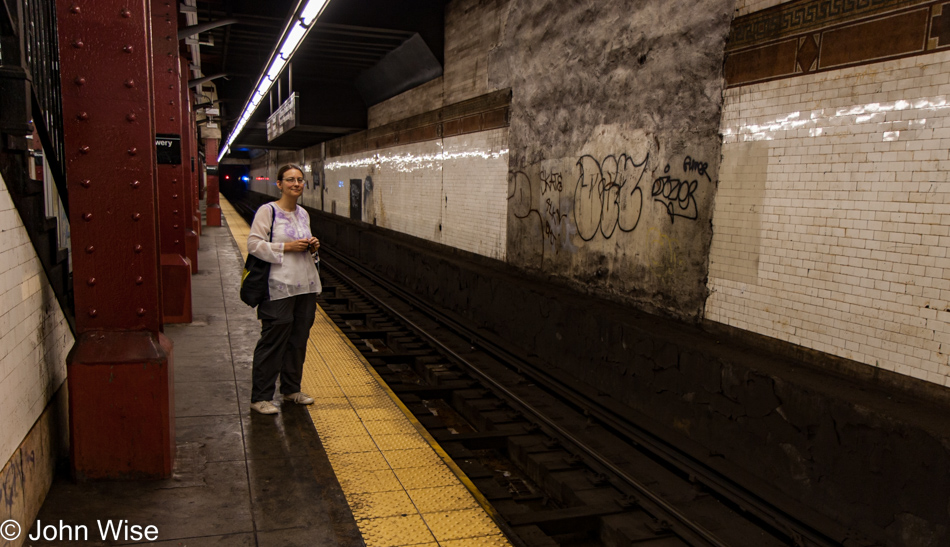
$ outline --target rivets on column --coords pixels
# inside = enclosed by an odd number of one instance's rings
[[[94,318],[95,317],[98,315],[98,311],[94,308],[89,308],[88,310],[88,314],[89,316]]]
[[[124,82],[125,87],[130,88],[134,88],[136,84],[134,80],[133,79],[129,79]]]
[[[124,18],[130,18],[131,16],[131,11],[127,9],[123,9],[121,12],[121,16]]]
[[[76,5],[72,5],[74,6],[71,6],[70,11],[73,14],[79,14],[81,13],[81,9],[80,6]]]
[[[84,47],[84,43],[81,39],[77,39],[72,44],[74,48],[79,49],[83,48]]]
[[[128,54],[130,54],[132,53],[134,48],[133,47],[132,45],[127,45],[123,47],[123,51]]]
[[[178,199],[178,194],[172,194],[172,199]]]
[[[135,280],[135,284],[138,285],[142,285],[144,282],[144,278],[141,276],[137,276]]]
[[[136,314],[141,317],[145,315],[146,311],[144,308],[139,307],[138,309],[137,307]]]
[[[87,281],[87,285],[91,287],[96,285],[96,278],[94,277],[90,277]]]
[[[93,217],[92,213],[83,213],[82,215],[82,219],[87,222],[90,222],[93,218]]]
[[[141,185],[140,181],[136,180],[132,182],[131,181],[130,185],[133,190],[138,189],[139,189]]]
[[[126,117],[127,121],[131,123],[136,121],[137,117],[135,113],[129,113]]]
[[[179,213],[179,210],[175,209],[177,210],[173,210],[173,214],[176,215],[180,214]]]
[[[86,247],[85,250],[87,254],[93,254],[95,251],[95,247],[92,245],[90,245]]]
[[[89,153],[90,149],[90,147],[85,145],[79,148],[79,153],[85,155]]]
[[[173,244],[178,245],[180,244],[180,240],[174,240]]]
[[[137,213],[133,213],[132,216],[133,221],[137,221],[141,220],[142,216],[141,214],[136,212]]]
[[[137,153],[137,148],[135,147],[129,148],[127,152],[129,156],[135,156]]]
[[[91,182],[89,179],[85,179],[81,181],[80,184],[83,188],[90,188],[91,184]]]
[[[137,253],[141,253],[143,250],[143,246],[140,244],[136,244],[134,247],[134,252]]]
[[[89,119],[89,115],[88,113],[83,111],[84,112],[79,112],[77,115],[77,119],[81,121],[85,121]]]
[[[82,77],[76,77],[74,81],[77,86],[81,86],[85,85],[86,81],[86,79]]]
[[[177,230],[179,227],[179,225],[178,224],[174,224],[172,228]]]

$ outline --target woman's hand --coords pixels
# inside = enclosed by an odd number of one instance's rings
[[[319,248],[320,246],[319,240],[315,237],[311,237],[309,240],[309,245],[308,249],[311,254],[315,253]]]
[[[300,239],[290,242],[285,242],[283,248],[284,252],[303,252],[308,250],[310,246],[310,239]]]

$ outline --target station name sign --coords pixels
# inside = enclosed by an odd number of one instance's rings
[[[181,136],[177,134],[156,134],[155,144],[157,153],[157,164],[170,164],[177,165],[181,164]]]
[[[299,115],[297,107],[297,93],[292,93],[284,103],[272,114],[268,118],[266,123],[267,137],[268,143],[298,125],[299,119]]]

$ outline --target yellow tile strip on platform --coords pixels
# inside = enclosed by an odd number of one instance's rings
[[[220,198],[220,207],[233,237],[243,257],[246,259],[247,255],[247,239],[249,232],[249,224],[242,218],[228,201],[222,195]]]
[[[322,309],[318,308],[308,344],[302,388],[316,399],[309,412],[367,547],[511,547],[496,523],[497,516],[471,482],[419,423]],[[247,224],[222,197],[221,207],[232,233],[246,257]]]

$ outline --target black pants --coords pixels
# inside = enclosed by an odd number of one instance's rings
[[[252,375],[253,386],[251,398],[251,403],[273,399],[276,381],[280,377],[282,394],[291,394],[301,391],[302,367],[305,359],[308,336],[315,319],[316,301],[316,294],[310,293],[272,301],[265,301],[258,306],[258,317],[262,323],[261,336],[254,351]]]

